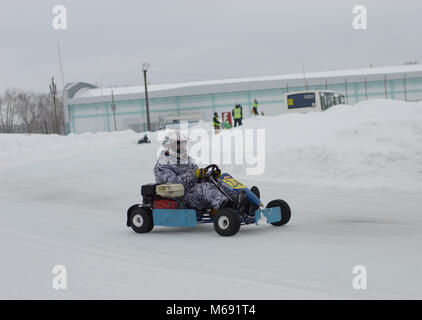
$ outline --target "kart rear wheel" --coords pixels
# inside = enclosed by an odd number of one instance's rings
[[[140,207],[135,209],[131,211],[129,220],[131,228],[137,233],[141,233],[139,234],[151,232],[153,228],[154,227],[152,214],[151,214],[149,210]]]
[[[278,222],[272,223],[273,226],[281,226],[285,225],[290,221],[291,215],[291,210],[289,206],[286,201],[280,200],[273,200],[275,201],[271,201],[267,206],[267,208],[280,207],[282,219]]]
[[[136,204],[132,206],[127,210],[127,227],[130,227],[131,225],[130,220],[131,212],[135,209],[140,207],[141,206],[140,204]]]
[[[220,235],[226,237],[233,236],[238,233],[241,223],[239,215],[234,209],[229,208],[225,208],[220,210],[216,216],[214,220],[214,227],[216,232]]]

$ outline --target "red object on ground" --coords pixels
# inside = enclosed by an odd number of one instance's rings
[[[164,199],[160,199],[162,200],[154,200],[154,209],[177,209],[178,205],[176,201],[172,200]]]
[[[230,124],[230,126],[233,126],[232,117],[232,116],[231,112],[223,112],[222,115],[222,122],[226,122]]]

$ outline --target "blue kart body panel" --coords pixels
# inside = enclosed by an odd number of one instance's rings
[[[196,210],[181,209],[153,209],[153,221],[155,226],[174,227],[194,227],[199,224],[210,223],[214,222],[213,218],[205,218],[197,217]],[[261,224],[269,224],[281,221],[281,211],[279,207],[274,207],[255,211],[255,216],[241,222],[245,224],[250,224],[254,223],[258,225]]]
[[[207,216],[203,217],[197,215],[196,210],[190,209],[152,209],[153,219],[154,226],[175,227],[196,227],[198,224],[211,223],[215,222],[213,218]],[[216,181],[222,186],[227,189],[236,193],[243,191],[245,191],[247,200],[259,207],[264,207],[260,199],[244,185],[233,178],[230,174],[225,173]],[[281,221],[282,215],[281,211],[279,207],[274,207],[260,210],[256,210],[254,216],[241,220],[242,224],[269,224]]]
[[[269,224],[279,222],[282,220],[281,210],[280,207],[274,207],[272,208],[268,208],[263,210],[259,210],[255,211],[255,222],[257,225],[260,224]]]
[[[227,189],[236,193],[238,193],[242,191],[245,191],[247,200],[251,202],[259,207],[263,207],[263,205],[260,199],[248,188],[238,181],[233,178],[230,174],[226,173],[225,173],[223,174],[222,174],[218,181],[221,185],[222,186]]]
[[[197,216],[195,210],[181,209],[153,209],[153,221],[155,226],[180,227],[195,227],[197,224]]]

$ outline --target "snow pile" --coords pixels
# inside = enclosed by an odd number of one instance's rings
[[[258,180],[265,181],[269,179],[282,183],[294,183],[324,186],[328,185],[347,187],[382,187],[407,190],[422,190],[422,103],[409,103],[387,100],[373,100],[352,106],[337,106],[323,113],[286,114],[275,117],[264,117],[246,120],[243,129],[266,129],[265,162],[265,172],[260,176],[246,176],[246,165],[221,165],[223,169],[248,182]],[[33,135],[0,135],[0,169],[56,158],[65,158],[105,152],[98,159],[111,158],[118,152],[131,152],[140,148],[136,143],[141,136],[129,130],[125,132],[72,135],[66,137]],[[137,161],[152,170],[160,143],[157,138],[159,134],[155,133],[149,136],[153,143],[143,148],[149,151],[139,153]],[[202,122],[195,128],[202,128],[211,133],[211,124]],[[233,154],[239,149],[239,145],[234,145]],[[234,154],[232,160],[234,164]]]
[[[27,165],[39,161],[64,158],[70,158],[73,156],[94,153],[103,150],[107,150],[111,151],[116,148],[118,149],[128,144],[134,145],[139,137],[135,132],[128,130],[127,131],[108,133],[99,133],[93,134],[89,133],[78,135],[61,136],[57,135],[40,135],[0,134],[0,170],[3,169],[20,165]]]
[[[422,190],[422,103],[409,103],[385,100],[374,100],[351,106],[337,106],[323,113],[288,114],[256,121],[246,121],[246,128],[266,128],[266,172],[259,179],[276,179],[280,182],[297,183],[316,185],[332,185],[346,187],[382,187],[412,190]],[[243,173],[239,168],[230,168],[238,174]]]

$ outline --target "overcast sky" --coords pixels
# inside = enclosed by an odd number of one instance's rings
[[[229,78],[302,72],[302,58],[308,72],[373,66],[397,65],[416,60],[422,63],[422,1],[418,0],[258,0],[136,0],[53,0],[0,0],[0,93],[6,88],[14,87],[31,90],[46,91],[52,74],[61,84],[56,43],[61,45],[65,82],[84,81],[99,85],[101,77],[103,86],[143,84],[139,65],[146,60],[152,65],[149,74],[151,83],[160,83]],[[353,7],[359,4],[367,5],[368,13],[368,30],[358,32],[352,28]],[[53,15],[52,8],[59,4],[67,6],[68,29],[64,31],[54,30],[52,26]]]

